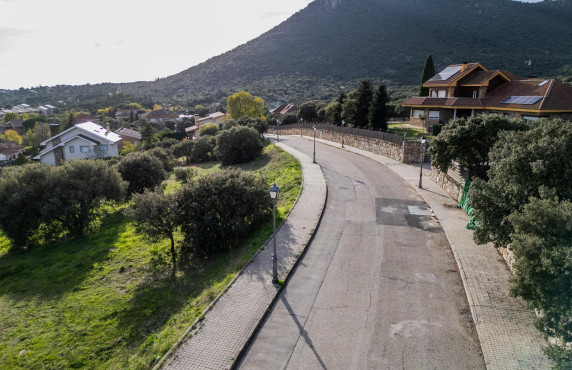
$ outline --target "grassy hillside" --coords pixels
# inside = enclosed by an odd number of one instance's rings
[[[135,233],[133,225],[122,213],[123,206],[111,209],[100,230],[84,238],[56,243],[21,254],[8,253],[9,241],[0,235],[0,343],[0,368],[149,368],[184,332],[272,233],[271,220],[230,254],[221,254],[208,259],[196,259],[180,270],[175,282],[170,277],[169,242],[150,243]],[[301,172],[300,166],[293,157],[273,146],[266,146],[263,155],[253,162],[236,167],[265,176],[269,182],[280,184],[281,196],[278,204],[279,220],[283,219],[293,204],[300,190]],[[219,171],[219,163],[202,164],[199,172],[208,167]]]

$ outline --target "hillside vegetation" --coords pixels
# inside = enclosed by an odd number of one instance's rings
[[[59,368],[125,369],[134,368],[150,368],[176,341],[269,237],[272,233],[272,218],[228,253],[212,254],[209,258],[197,257],[182,265],[174,279],[171,274],[168,240],[153,243],[136,233],[134,222],[122,214],[125,204],[106,208],[107,214],[98,230],[86,236],[52,243],[20,253],[10,251],[10,241],[0,233],[0,347],[0,368],[20,369]],[[277,204],[278,222],[282,220],[292,206],[300,190],[301,170],[299,163],[292,156],[269,144],[261,156],[251,162],[235,166],[239,170],[262,176],[270,183],[275,182],[281,186],[281,196]],[[221,172],[221,163],[209,162],[195,167],[200,176],[210,172]],[[172,189],[179,187],[180,183],[172,176],[167,182]],[[176,236],[178,243],[184,236],[179,232]]]
[[[287,101],[299,103],[307,100],[332,98],[362,78],[371,78],[374,83],[384,82],[390,85],[412,85],[418,83],[425,57],[432,53],[437,69],[463,61],[478,61],[493,69],[505,69],[524,76],[535,75],[548,77],[562,75],[566,65],[572,60],[572,40],[569,36],[572,5],[570,0],[546,1],[534,4],[503,0],[316,0],[281,24],[257,38],[228,52],[172,76],[154,81],[123,84],[109,84],[78,87],[61,86],[50,89],[50,94],[58,95],[66,92],[78,97],[74,91],[119,91],[124,93],[150,97],[157,100],[187,103],[213,102],[240,90],[246,90],[269,101]],[[182,40],[191,35],[181,35]]]

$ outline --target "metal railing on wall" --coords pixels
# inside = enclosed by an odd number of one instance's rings
[[[386,132],[366,129],[338,126],[326,123],[306,123],[302,124],[290,124],[286,125],[270,126],[270,130],[281,130],[304,129],[313,129],[314,125],[320,130],[330,131],[344,134],[345,135],[352,135],[377,139],[392,143],[401,146],[403,145],[404,140],[403,136]]]

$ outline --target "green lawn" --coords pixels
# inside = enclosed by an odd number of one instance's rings
[[[0,234],[0,361],[0,368],[149,368],[164,354],[270,236],[272,232],[271,220],[233,251],[206,259],[193,260],[180,270],[175,280],[170,279],[169,241],[151,243],[135,233],[133,225],[122,213],[123,206],[116,206],[103,220],[100,230],[80,239],[58,242],[19,254],[9,253],[9,241]],[[266,146],[263,155],[254,162],[236,167],[266,176],[270,184],[275,181],[282,189],[278,206],[279,220],[283,219],[293,204],[300,190],[301,172],[300,166],[293,157],[273,146]],[[215,162],[199,165],[201,173],[220,170],[220,165]],[[176,187],[175,181],[171,178],[169,186]]]
[[[423,136],[430,139],[434,138],[434,136],[429,135],[424,128],[417,127],[409,125],[409,122],[402,123],[397,123],[389,124],[388,127],[390,132],[395,134],[404,135],[406,140],[419,140]]]

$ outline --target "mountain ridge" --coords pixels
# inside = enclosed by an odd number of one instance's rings
[[[212,102],[243,89],[271,101],[289,101],[298,103],[312,98],[325,99],[333,97],[341,90],[353,88],[357,79],[366,78],[396,86],[418,84],[426,54],[432,54],[437,68],[463,61],[481,61],[487,68],[507,70],[522,75],[554,76],[572,60],[572,38],[568,37],[572,12],[572,0],[545,1],[540,3],[523,3],[507,0],[464,1],[444,0],[316,0],[280,24],[256,38],[229,51],[176,74],[150,82],[92,85],[91,90],[118,91],[123,93],[150,97],[156,100],[185,103]]]

